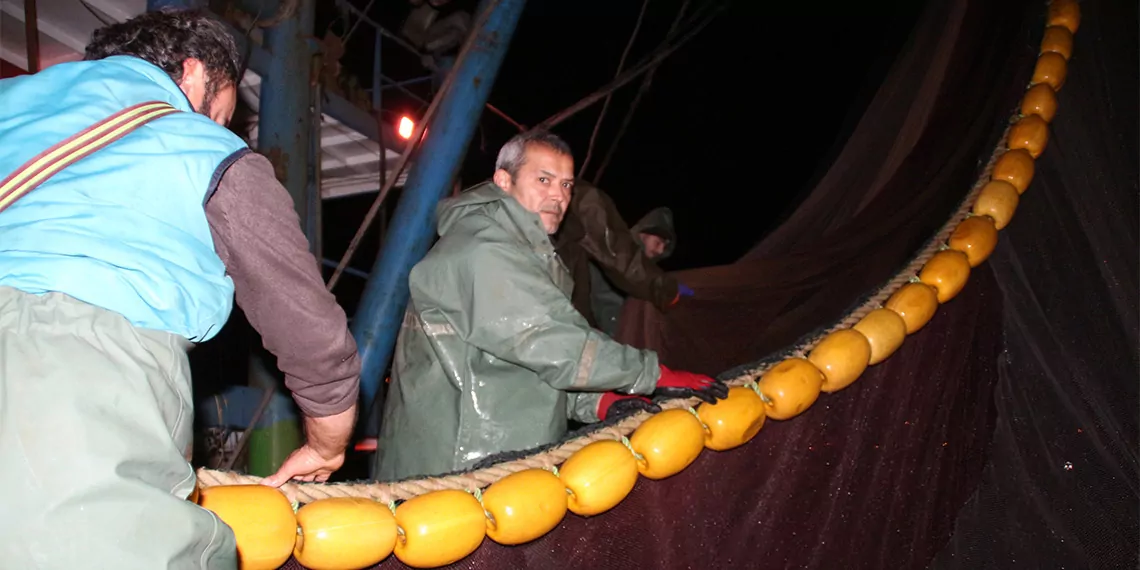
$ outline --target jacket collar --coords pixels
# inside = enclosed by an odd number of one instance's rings
[[[165,101],[181,111],[193,113],[194,110],[187,96],[165,71],[153,64],[138,57],[126,55],[118,55],[105,58],[101,61],[124,66],[134,72],[145,76],[166,92],[168,96]]]
[[[463,192],[458,196],[442,201],[437,209],[438,217],[438,232],[442,237],[456,221],[476,210],[483,210],[503,225],[505,229],[529,244],[534,251],[543,254],[553,254],[554,248],[539,216],[527,210],[515,199],[493,182],[487,181]],[[492,203],[498,207],[488,208]]]

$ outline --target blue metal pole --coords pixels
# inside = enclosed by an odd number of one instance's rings
[[[473,31],[478,35],[470,51],[456,70],[457,75],[441,100],[427,135],[410,170],[390,228],[353,319],[352,331],[362,358],[361,391],[364,411],[370,410],[381,386],[401,324],[408,297],[408,276],[413,265],[424,256],[435,234],[435,209],[437,204],[451,189],[451,184],[457,174],[525,4],[525,0],[499,0],[482,29]]]
[[[389,82],[385,85],[382,85],[380,89],[399,88],[432,80],[435,78],[435,74],[427,75],[419,77],[398,81],[393,80],[382,75],[381,78]]]
[[[381,58],[382,48],[382,36],[378,29],[375,35],[372,87],[372,93],[371,91],[373,110],[378,118],[381,116],[382,99],[382,62]]]
[[[322,196],[321,192],[322,178],[322,129],[323,121],[321,101],[322,87],[318,81],[311,81],[308,100],[310,104],[308,115],[309,143],[306,178],[306,225],[304,230],[309,239],[311,251],[318,260],[323,257],[322,242],[323,231]],[[320,73],[320,57],[313,54],[310,58],[310,77],[317,78]]]
[[[306,39],[313,34],[315,13],[315,0],[298,0],[295,12],[276,25],[265,30],[265,40],[270,56],[266,72],[262,79],[259,113],[258,151],[268,157],[273,164],[277,177],[290,194],[312,248],[317,253],[318,236],[312,234],[318,226],[315,208],[310,207],[308,192],[308,164],[311,153],[310,142],[312,130],[311,117],[311,58],[313,53]]]
[[[454,66],[456,60],[456,56],[444,56],[439,58],[436,63],[436,69],[431,76],[432,86],[432,90],[435,91],[439,89]]]
[[[397,137],[391,128],[381,129],[372,115],[350,102],[342,96],[331,92],[326,92],[321,95],[325,101],[323,112],[349,128],[364,135],[369,139],[393,151],[402,152],[405,144],[404,140]],[[267,75],[271,57],[268,51],[260,45],[251,43],[242,32],[227,23],[227,28],[237,44],[240,53],[249,55],[248,68],[262,77]],[[207,3],[203,0],[147,0],[147,11],[153,11],[168,7],[180,9],[195,8],[203,8]],[[315,49],[317,42],[310,37],[307,43]],[[271,10],[263,10],[253,12],[264,13]]]
[[[267,54],[255,46],[251,67],[262,76],[259,118],[258,151],[267,156],[273,164],[278,178],[290,193],[313,252],[320,258],[319,237],[319,207],[314,207],[309,166],[313,158],[312,139],[310,80],[313,50],[309,40],[314,28],[315,0],[300,0],[294,13],[276,26],[265,30]],[[147,11],[160,10],[164,8],[191,9],[207,7],[207,0],[146,0]],[[257,8],[273,13],[279,8],[280,2],[267,2]],[[241,48],[245,48],[245,37],[236,35]]]

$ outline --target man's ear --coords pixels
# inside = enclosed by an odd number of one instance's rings
[[[187,58],[182,65],[182,75],[179,84],[180,89],[184,92],[195,110],[199,109],[205,101],[207,76],[204,64],[199,60],[195,58]]]
[[[497,169],[494,173],[492,179],[494,183],[504,190],[508,190],[512,182],[512,177],[505,169]]]

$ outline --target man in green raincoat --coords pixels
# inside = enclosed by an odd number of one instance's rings
[[[617,343],[591,327],[570,301],[573,283],[548,236],[558,231],[574,186],[573,161],[569,148],[560,138],[542,130],[519,134],[500,149],[493,179],[441,203],[437,210],[439,240],[409,275],[410,300],[398,339],[378,442],[376,477],[384,482],[465,470],[491,455],[528,449],[558,441],[566,434],[568,419],[588,423],[605,419],[613,404],[622,401],[622,407],[647,400],[641,396],[724,398],[728,388],[707,376],[671,370],[659,364],[656,353]]]

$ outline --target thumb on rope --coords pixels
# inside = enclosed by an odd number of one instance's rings
[[[309,482],[326,482],[331,474],[341,467],[344,461],[344,453],[342,452],[334,457],[326,458],[310,445],[306,444],[291,453],[286,459],[276,473],[262,480],[259,484],[275,487],[279,487],[289,481],[294,480]]]

